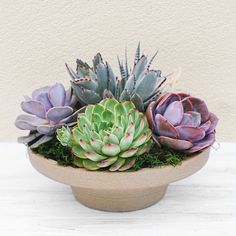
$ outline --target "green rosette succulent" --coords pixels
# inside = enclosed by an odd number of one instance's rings
[[[144,114],[138,111],[132,102],[128,101],[118,102],[117,100],[108,98],[95,105],[88,105],[84,113],[79,114],[76,126],[71,129],[63,127],[63,128],[57,130],[57,137],[62,145],[71,147],[72,153],[75,155],[74,164],[79,167],[83,167],[90,170],[106,169],[110,171],[126,171],[134,166],[136,157],[148,151],[152,145],[151,136],[151,131],[148,126],[147,120]]]

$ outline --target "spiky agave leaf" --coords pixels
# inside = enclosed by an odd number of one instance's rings
[[[129,101],[119,102],[114,99],[104,99],[99,104],[87,106],[86,111],[78,116],[77,125],[71,129],[71,133],[67,128],[62,128],[57,131],[59,141],[64,145],[70,146],[75,157],[75,161],[74,164],[80,167],[84,167],[89,170],[108,169],[111,171],[123,171],[132,168],[135,162],[135,158],[139,155],[143,153],[143,150],[148,150],[152,144],[151,139],[151,131],[148,127],[147,121],[143,113],[139,112],[135,107],[133,103]]]
[[[127,60],[127,50],[125,50],[125,58],[124,63],[118,58],[118,62],[120,73],[120,78],[116,77],[110,65],[106,62],[104,62],[100,53],[95,56],[93,60],[93,68],[90,68],[88,64],[77,58],[77,69],[75,73],[67,64],[66,66],[71,79],[72,86],[81,103],[84,105],[89,104],[96,104],[104,98],[116,98],[118,101],[129,100],[133,99],[136,107],[141,111],[145,111],[148,104],[162,93],[167,91],[170,86],[167,86],[170,77],[163,77],[160,70],[150,70],[151,64],[158,52],[158,50],[148,62],[147,56],[140,54],[140,43],[139,43],[136,50],[134,60],[134,67],[129,71]],[[135,102],[139,98],[140,103]]]

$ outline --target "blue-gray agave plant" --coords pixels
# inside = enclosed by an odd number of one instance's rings
[[[130,70],[128,69],[127,56],[127,52],[125,58],[125,62],[121,63],[118,57],[118,60],[121,77],[118,79],[115,75],[111,67],[108,63],[103,61],[100,52],[93,58],[93,66],[91,67],[86,63],[79,59],[76,60],[77,65],[76,72],[66,64],[67,69],[70,76],[72,86],[80,102],[85,105],[88,104],[94,104],[98,103],[105,98],[115,98],[119,101],[125,100],[133,102],[139,111],[145,111],[149,103],[157,98],[161,94],[168,83],[167,81],[167,77],[161,75],[161,70],[150,70],[151,64],[157,53],[157,51],[149,61],[146,55],[140,55],[140,44],[139,44],[136,51],[134,61],[134,67]]]

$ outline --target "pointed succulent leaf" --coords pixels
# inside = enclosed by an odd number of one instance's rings
[[[131,94],[128,90],[128,89],[125,88],[121,93],[121,94],[119,98],[120,101],[129,100],[130,100],[131,96]]]
[[[120,171],[125,171],[133,167],[135,163],[136,159],[135,161],[135,158],[130,158],[128,159],[127,159],[125,163],[119,170]]]
[[[109,144],[105,144],[102,149],[103,154],[107,155],[108,156],[117,156],[120,152],[121,150],[119,145],[110,143]]]
[[[118,157],[112,157],[108,158],[99,162],[98,164],[97,162],[97,166],[101,167],[102,168],[107,167],[111,165],[117,161]]]
[[[85,114],[87,118],[90,122],[92,121],[92,117],[94,106],[95,105],[89,105],[86,107]]]
[[[132,102],[128,101],[124,101],[123,103],[122,101],[122,106],[123,106],[126,112],[126,114],[129,114],[131,111],[132,110],[136,107],[135,106]]]
[[[77,79],[77,80],[73,82],[77,85],[85,89],[92,90],[96,91],[96,90],[98,86],[98,85],[97,81],[92,80],[88,78],[79,78],[81,79]]]
[[[106,156],[101,155],[95,152],[91,152],[93,151],[89,152],[86,152],[84,153],[85,157],[89,159],[90,160],[97,162],[103,160],[107,159],[106,158]]]
[[[96,163],[96,162],[89,160],[83,160],[82,163],[85,169],[86,168],[88,170],[98,170],[99,168]]]
[[[70,128],[68,127],[61,127],[61,128],[56,130],[57,138],[61,143],[64,146],[72,146],[73,141],[72,141]]]
[[[135,140],[134,141],[132,144],[132,147],[138,147],[142,145],[146,142],[148,135],[147,137],[147,133],[144,133]]]
[[[105,64],[101,63],[97,65],[97,70],[98,86],[97,91],[100,95],[101,97],[102,95],[104,90],[108,88],[107,85],[108,87],[108,77],[107,68]]]
[[[140,121],[139,125],[137,129],[136,131],[135,129],[135,133],[134,138],[135,139],[141,135],[142,133],[143,132],[144,132],[145,123],[145,119],[143,117]]]
[[[136,81],[139,81],[144,73],[145,73],[145,69],[147,62],[147,58],[144,56],[142,56],[138,61],[134,67],[133,72],[134,77],[138,80]]]
[[[83,129],[85,125],[90,126],[91,126],[91,124],[87,117],[86,118],[85,114],[82,114],[78,116],[78,121],[77,119],[78,128],[81,130],[79,131],[83,131]]]
[[[114,112],[115,106],[116,105],[120,103],[115,99],[105,99],[107,100],[103,100],[105,101],[104,105],[105,107],[113,112]]]
[[[107,109],[103,111],[101,115],[102,119],[103,120],[107,122],[113,122],[114,120],[114,113],[108,109]]]
[[[140,42],[139,42],[136,50],[134,59],[134,63],[135,65],[140,58]]]
[[[153,61],[158,53],[158,49],[152,57],[147,64],[146,68],[148,71]]]
[[[152,145],[152,141],[150,139],[148,142],[144,144],[139,147],[137,153],[134,155],[139,156],[150,151]]]
[[[82,168],[84,167],[83,163],[83,159],[79,158],[74,158],[73,163],[75,166]]]
[[[116,104],[114,108],[115,116],[115,117],[119,117],[127,113],[126,112],[126,111],[122,103],[118,103],[120,104]]]
[[[97,70],[97,66],[101,63],[103,63],[102,57],[100,53],[98,53],[94,56],[93,63],[93,68],[96,73]]]
[[[162,83],[165,79],[161,77],[157,77],[155,73],[156,72],[150,71],[142,76],[137,83],[135,91],[141,96],[143,101],[144,101],[149,98],[150,95],[153,94],[158,91],[158,89]],[[148,87],[147,85],[148,83]]]
[[[116,78],[113,71],[111,67],[107,62],[106,64],[107,69],[108,83],[108,90],[111,91],[112,94],[115,95],[116,89]]]
[[[131,96],[133,92],[135,87],[136,82],[136,78],[134,74],[131,74],[127,81],[125,85],[124,90],[121,95],[121,100],[130,100],[130,94]]]
[[[91,145],[94,150],[95,151],[100,154],[102,154],[102,148],[104,144],[100,139],[94,139],[92,138],[90,142]]]
[[[79,145],[82,138],[83,141],[84,139],[86,143],[87,142],[89,141],[87,138],[86,134],[85,134],[77,128],[74,128],[72,132],[73,136],[73,139],[76,143],[77,144]]]
[[[82,147],[84,151],[89,152],[93,152],[93,147],[92,149],[91,145],[88,144],[85,140],[86,139],[79,139],[78,142],[78,144]]]
[[[127,130],[124,136],[120,141],[121,152],[122,151],[124,151],[128,149],[131,145],[133,141],[134,135],[134,124],[132,123],[127,129]]]
[[[78,145],[74,145],[72,148],[72,153],[77,157],[83,159],[87,159],[87,157],[85,155],[85,151]]]
[[[112,131],[113,134],[117,136],[116,137],[119,139],[117,140],[121,140],[121,139],[124,135],[124,128],[123,128],[120,126],[115,126]]]
[[[105,135],[104,134],[103,141],[105,143],[119,144],[119,140],[115,134],[109,133]]]
[[[116,171],[120,169],[118,168],[121,168],[125,163],[125,159],[119,157],[115,163],[113,164],[112,165],[109,169],[109,171]]]
[[[103,98],[104,99],[111,98],[109,99],[114,98],[114,96],[112,92],[110,91],[111,90],[105,89],[102,96]]]
[[[136,93],[135,92],[131,98],[132,103],[133,102],[135,106],[138,110],[143,112],[144,110],[144,104],[141,96],[140,96]]]

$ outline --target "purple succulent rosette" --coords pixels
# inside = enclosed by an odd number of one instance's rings
[[[72,89],[65,90],[64,85],[57,83],[52,86],[48,86],[40,88],[36,90],[32,93],[32,97],[24,96],[25,100],[21,103],[21,107],[23,111],[27,113],[18,116],[15,122],[16,127],[23,130],[29,130],[30,132],[28,136],[23,136],[18,138],[18,142],[27,144],[32,143],[31,148],[37,147],[41,144],[47,142],[53,138],[55,134],[56,129],[64,125],[68,126],[72,125],[76,122],[77,116],[79,111],[75,109],[77,102],[77,98],[73,93]]]
[[[215,128],[218,122],[218,118],[213,113],[209,112],[207,107],[204,101],[200,99],[184,93],[167,93],[157,100],[150,103],[147,109],[146,114],[149,124],[153,132],[153,140],[160,146],[167,146],[173,149],[181,151],[190,154],[200,151],[212,145],[215,141]]]

